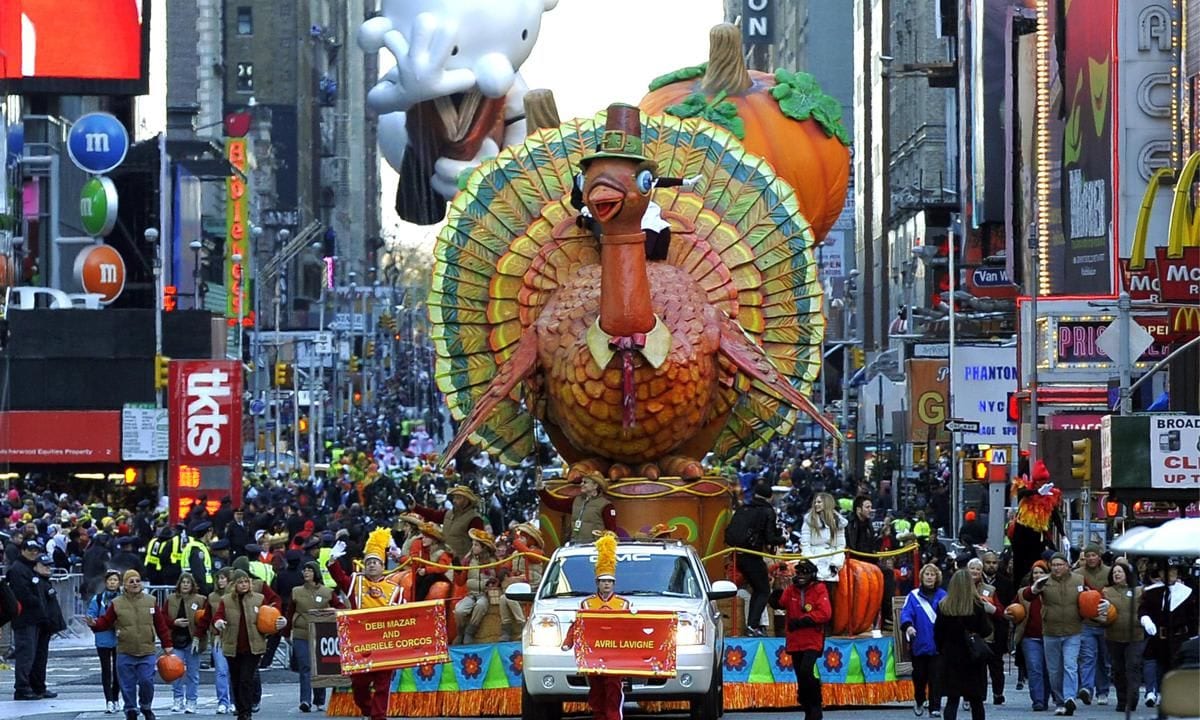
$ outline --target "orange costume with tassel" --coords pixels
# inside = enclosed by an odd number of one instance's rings
[[[580,611],[606,611],[625,612],[630,610],[629,600],[614,594],[617,540],[613,532],[605,532],[596,542],[597,555],[596,570],[597,592],[581,601]],[[588,703],[592,711],[593,720],[621,720],[624,700],[622,677],[606,675],[591,675],[589,679]],[[568,649],[575,644],[577,627],[574,621],[568,628],[563,648]]]
[[[1050,482],[1050,472],[1041,459],[1035,463],[1030,476],[1021,476],[1013,481],[1013,493],[1017,501],[1017,514],[1007,530],[1013,552],[1013,577],[1023,577],[1047,549],[1056,549],[1051,532],[1055,528],[1061,537],[1063,533],[1061,517],[1057,512],[1063,493]]]
[[[374,580],[362,572],[348,574],[338,561],[329,565],[330,572],[338,587],[347,596],[351,609],[366,609],[404,603],[405,597],[400,585],[387,575],[380,575]],[[358,673],[351,676],[351,684],[354,700],[360,711],[372,720],[386,720],[393,675],[394,671],[389,669]],[[372,558],[382,563],[386,562],[392,533],[387,528],[377,528],[369,534],[364,550],[364,565]]]

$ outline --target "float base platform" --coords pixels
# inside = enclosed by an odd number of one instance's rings
[[[451,647],[449,662],[396,671],[387,714],[392,717],[509,717],[520,716],[522,655],[519,641]],[[896,677],[893,638],[833,638],[827,638],[823,654],[816,666],[822,680],[824,707],[912,703],[913,691],[911,679]],[[734,638],[726,638],[724,661],[724,702],[726,710],[796,707],[795,675],[782,638]],[[347,689],[335,689],[327,706],[329,716],[362,717]],[[640,705],[646,712],[686,709],[683,703],[645,702]],[[568,712],[583,712],[587,709],[582,703],[566,706]]]

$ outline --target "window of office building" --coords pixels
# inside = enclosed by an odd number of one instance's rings
[[[252,8],[243,6],[237,8],[237,33],[240,35],[253,35],[253,21]]]

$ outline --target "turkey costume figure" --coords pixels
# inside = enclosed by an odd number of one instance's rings
[[[710,451],[727,458],[791,429],[798,407],[835,435],[837,430],[805,397],[818,368],[824,322],[813,235],[790,187],[776,178],[768,162],[743,150],[733,135],[698,118],[642,117],[638,108],[614,103],[598,118],[574,120],[539,132],[480,167],[453,202],[435,250],[434,280],[428,304],[434,325],[438,383],[461,427],[443,457],[449,459],[470,438],[505,462],[518,463],[532,451],[534,418],[541,421],[574,478],[595,470],[615,480],[629,477],[701,479],[701,459]],[[665,260],[647,261],[641,219],[652,196],[672,230],[672,244]],[[598,238],[577,227],[569,196],[576,171],[583,173],[583,200],[600,230]],[[654,188],[658,172],[674,177],[702,177],[695,188]]]

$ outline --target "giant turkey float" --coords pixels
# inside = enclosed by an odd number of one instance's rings
[[[713,471],[706,458],[725,463],[791,429],[803,415],[836,436],[838,430],[807,398],[820,366],[824,327],[822,286],[814,248],[843,209],[849,174],[849,138],[841,122],[842,108],[805,73],[748,71],[743,61],[739,28],[721,24],[710,33],[710,61],[654,79],[640,108],[616,105],[594,116],[560,122],[553,108],[527,106],[529,134],[461,176],[437,241],[429,310],[437,356],[436,379],[460,430],[443,456],[448,459],[469,442],[505,463],[518,464],[535,452],[535,425],[544,429],[569,470],[545,489],[553,498],[572,499],[584,473],[599,472],[609,478],[608,497],[616,507],[620,537],[647,536],[655,526],[675,527],[674,538],[696,547],[713,581],[734,573],[723,532],[736,505],[737,484]],[[882,571],[873,563],[850,559],[843,564],[830,637],[819,665],[826,705],[871,704],[912,700],[912,683],[897,676],[897,644],[878,632]],[[496,642],[452,647],[448,663],[404,670],[396,675],[390,713],[408,716],[509,715],[520,714],[520,642]],[[781,637],[740,637],[745,610],[736,602],[721,607],[727,618],[724,667],[726,709],[795,706],[795,677]],[[539,520],[546,556],[569,537],[568,518],[544,505]],[[642,220],[651,202],[670,238],[665,249],[648,253]],[[378,50],[389,27],[404,27],[403,18],[374,19],[363,47]],[[605,156],[645,159],[633,177],[606,171]],[[613,112],[635,130],[616,139],[604,130]],[[330,714],[356,714],[354,703],[342,692],[330,704]],[[697,178],[690,184],[656,187],[656,178]],[[447,13],[473,4],[467,0],[441,3]],[[409,117],[407,141],[419,146]],[[587,208],[571,200],[574,186]]]

